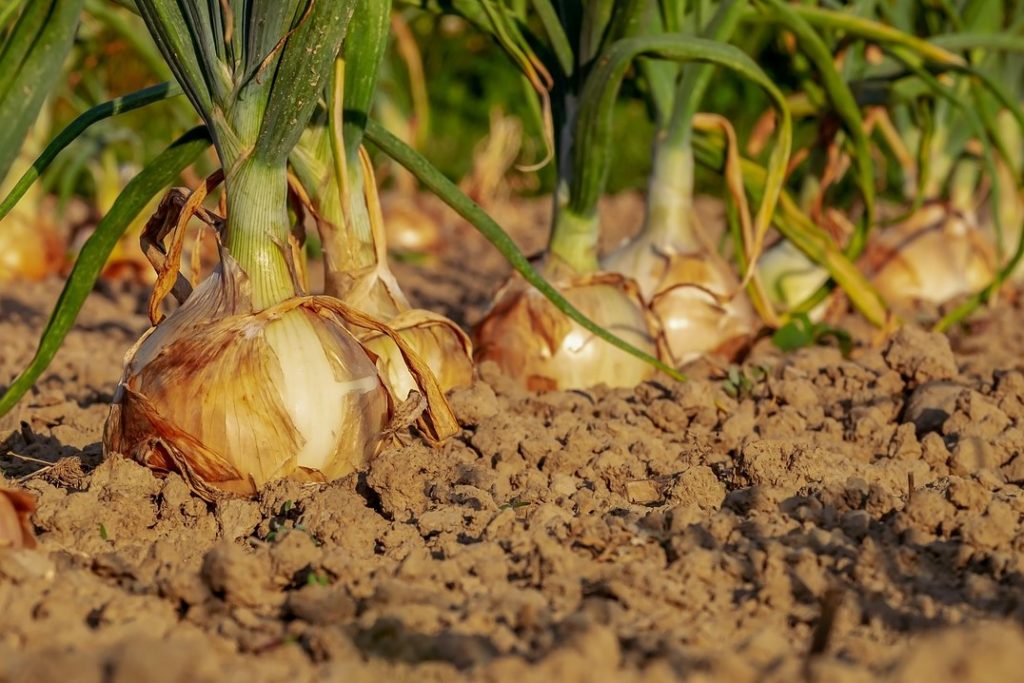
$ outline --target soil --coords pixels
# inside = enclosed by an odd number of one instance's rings
[[[17,482],[37,495],[37,549],[0,552],[0,682],[271,681],[808,681],[975,682],[1024,680],[1024,452],[1024,309],[1008,300],[949,338],[908,326],[888,340],[861,344],[848,359],[829,346],[779,355],[765,339],[730,382],[713,364],[697,369],[689,383],[657,381],[626,390],[526,393],[485,364],[475,385],[450,396],[464,430],[436,451],[417,440],[382,453],[365,473],[326,485],[271,484],[254,500],[202,501],[175,474],[162,479],[126,459],[102,457],[99,440],[124,351],[146,326],[142,287],[103,282],[91,296],[74,331],[39,384],[0,424],[0,467],[8,485]],[[500,258],[481,240],[452,226],[461,252],[432,263],[400,264],[397,272],[417,303],[475,323],[502,276]],[[0,384],[28,362],[61,283],[52,282],[0,288]],[[636,226],[636,210],[617,204],[624,233]],[[519,231],[525,249],[536,250],[543,236]]]

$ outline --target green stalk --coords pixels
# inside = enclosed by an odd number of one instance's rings
[[[691,221],[694,187],[694,158],[692,146],[692,121],[715,70],[712,64],[697,64],[685,69],[677,82],[671,114],[666,127],[655,140],[652,172],[648,181],[647,213],[641,237],[657,245],[672,245],[681,250],[693,250],[699,247]],[[746,0],[726,0],[720,7],[707,29],[701,33],[703,38],[728,42],[746,5]]]
[[[646,214],[643,230],[638,238],[655,245],[670,245],[684,252],[696,250],[699,246],[691,219],[693,208],[694,178],[694,157],[692,147],[692,133],[688,131],[679,141],[667,139],[655,145],[652,171],[648,181]]]
[[[64,59],[72,47],[80,16],[83,0],[29,0],[0,48],[0,121],[4,122],[0,130],[0,178],[6,176],[11,164],[17,156],[28,131],[36,119],[44,100],[60,77]]]
[[[225,178],[228,206],[226,230],[226,243],[228,250],[246,273],[250,275],[253,303],[258,308],[265,308],[295,295],[291,275],[285,258],[291,223],[287,209],[287,164],[267,164],[255,159],[247,159],[239,164]]]
[[[295,295],[286,257],[290,224],[287,208],[287,160],[311,117],[346,32],[355,4],[352,0],[229,0],[205,3],[174,0],[137,0],[138,9],[177,80],[211,130],[224,172],[229,213],[226,228],[227,249],[248,276],[254,306],[260,310]]]
[[[599,226],[596,212],[590,215],[579,215],[560,202],[560,206],[556,208],[556,214],[548,246],[548,254],[552,257],[549,266],[552,270],[549,275],[554,277],[566,267],[572,271],[569,275],[581,275],[595,272],[598,268],[598,254]]]

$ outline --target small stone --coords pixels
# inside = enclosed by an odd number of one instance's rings
[[[929,332],[906,324],[893,335],[883,355],[888,366],[898,372],[913,386],[936,380],[952,380],[958,375],[958,369],[948,338],[940,333]]]
[[[998,455],[988,442],[976,437],[961,438],[954,447],[950,457],[949,464],[952,473],[961,476],[968,476],[985,469],[996,470],[1000,464]]]
[[[1024,481],[1024,455],[1019,455],[999,469],[1008,483],[1021,485]]]
[[[289,593],[286,602],[286,610],[294,617],[315,624],[322,625],[344,623],[356,615],[356,603],[341,587],[317,585],[313,584]]]
[[[1018,515],[1009,504],[995,499],[990,504],[984,516],[973,518],[963,526],[962,531],[964,539],[968,544],[978,547],[995,549],[1005,547],[1013,538],[1018,522]]]
[[[202,576],[213,593],[224,598],[228,603],[236,606],[253,607],[280,602],[278,594],[270,590],[266,582],[270,573],[267,558],[260,558],[231,543],[222,543],[212,549],[205,555],[202,568]]]
[[[841,527],[844,533],[852,539],[858,541],[864,538],[870,529],[871,517],[865,510],[853,510],[846,513],[842,518]]]
[[[625,491],[627,499],[633,504],[644,505],[655,503],[661,500],[661,493],[653,481],[649,480],[637,480],[625,483]]]
[[[980,511],[986,508],[991,498],[991,492],[974,480],[955,476],[951,481],[947,493],[948,499],[955,505],[961,508]]]
[[[482,381],[475,381],[471,386],[453,389],[448,396],[452,409],[461,425],[468,426],[476,426],[497,414],[499,410],[498,400],[493,389],[486,383]]]
[[[965,388],[958,383],[947,381],[932,381],[920,385],[911,394],[906,404],[903,415],[903,422],[913,424],[918,436],[930,432],[939,431],[956,408],[957,398]]]

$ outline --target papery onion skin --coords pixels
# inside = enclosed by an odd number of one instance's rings
[[[757,317],[728,264],[715,255],[696,251],[689,253],[672,250],[662,251],[645,242],[635,242],[610,255],[603,264],[606,270],[623,274],[635,279],[642,295],[662,328],[669,356],[666,360],[679,366],[711,353],[730,358],[752,338],[759,324]]]
[[[990,284],[995,274],[995,260],[992,248],[971,221],[937,202],[925,206],[904,222],[880,231],[866,258],[875,267],[872,282],[886,301],[898,303],[921,302],[942,304],[961,296],[973,294]]]
[[[468,336],[449,319],[420,309],[410,309],[389,320],[388,324],[402,336],[433,372],[442,391],[446,392],[455,388],[469,386],[474,379],[473,348]],[[404,400],[413,391],[418,389],[416,383],[394,342],[383,334],[373,332],[359,336],[364,345],[379,357],[378,365],[392,392],[400,400]]]
[[[331,480],[361,468],[378,449],[390,417],[391,401],[371,357],[340,322],[300,304],[281,314],[252,313],[241,271],[228,256],[222,268],[204,281],[181,307],[149,332],[129,353],[104,434],[105,452],[123,454],[156,469],[180,472],[199,494],[213,498],[220,492],[253,494],[269,480],[288,477],[306,480]]]
[[[652,377],[656,371],[648,364],[598,338],[562,314],[538,291],[516,276],[498,292],[491,310],[476,329],[477,362],[494,361],[506,375],[517,379],[529,390],[583,389],[602,384],[612,387],[632,387]],[[647,317],[640,302],[617,285],[601,282],[599,277],[584,278],[557,286],[565,298],[593,321],[642,350],[652,354],[657,353]]]
[[[7,549],[34,548],[36,543],[30,518],[36,507],[35,497],[26,491],[7,488],[0,485],[0,550]]]

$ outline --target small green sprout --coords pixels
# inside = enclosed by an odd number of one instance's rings
[[[804,313],[799,313],[794,315],[790,321],[775,331],[772,337],[772,343],[782,351],[787,352],[815,345],[825,345],[830,339],[834,340],[844,358],[849,356],[852,349],[852,339],[849,333],[844,330],[825,323],[815,323]]]

